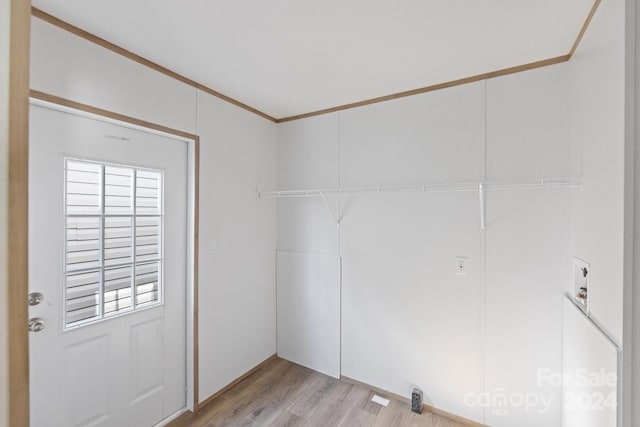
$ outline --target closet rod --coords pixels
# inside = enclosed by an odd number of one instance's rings
[[[435,183],[421,185],[389,186],[356,187],[352,188],[340,188],[264,191],[258,191],[258,197],[285,198],[308,197],[324,197],[328,195],[370,194],[397,193],[441,192],[452,191],[472,191],[502,189],[523,189],[553,187],[563,187],[582,188],[581,177],[551,177],[549,178],[540,178],[509,180],[477,181],[473,182]]]

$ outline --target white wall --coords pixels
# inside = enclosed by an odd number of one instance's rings
[[[469,408],[464,405],[465,393],[480,393],[482,376],[480,352],[481,328],[480,305],[482,299],[478,195],[472,192],[345,197],[343,201],[344,218],[341,225],[341,248],[343,259],[343,375],[407,396],[414,384],[423,388],[426,404],[477,420],[482,420],[482,408]],[[342,186],[395,185],[477,180],[484,175],[484,83],[476,83],[397,101],[346,111],[340,114],[340,177]],[[455,276],[455,256],[467,256],[469,273],[466,277]]]
[[[76,101],[194,134],[196,127],[196,89],[140,64],[85,40],[36,18],[32,18],[31,63],[31,88]]]
[[[8,394],[8,341],[7,332],[8,320],[7,316],[8,304],[8,273],[7,269],[8,255],[8,144],[9,132],[8,128],[9,118],[8,108],[9,104],[9,74],[10,0],[0,0],[0,427],[8,426],[8,404],[7,400]]]
[[[581,173],[584,189],[571,191],[570,210],[570,256],[576,256],[591,264],[591,280],[589,292],[590,313],[615,339],[618,343],[622,341],[623,254],[624,163],[625,97],[625,0],[610,0],[602,2],[579,47],[569,64],[571,102],[570,109],[572,168],[574,173]]]
[[[499,410],[487,410],[485,422],[489,425],[549,426],[560,425],[561,389],[548,384],[538,384],[538,371],[544,369],[559,373],[562,369],[562,295],[569,270],[567,257],[568,243],[568,189],[498,190],[488,194],[487,201],[485,323],[486,390],[498,395],[500,389],[519,395],[537,394],[537,399],[551,399],[550,404],[540,403],[527,411],[525,407],[509,406],[507,415],[502,415]],[[487,81],[487,174],[489,179],[496,179],[567,176],[569,172],[568,85],[567,64],[511,75]]]
[[[570,93],[571,165],[573,173],[582,174],[583,190],[572,190],[570,196],[570,244],[569,255],[578,257],[590,263],[589,314],[618,345],[624,345],[623,340],[624,231],[625,118],[625,0],[609,0],[601,3],[578,49],[569,64]],[[564,374],[573,375],[577,366],[597,371],[599,366],[579,355],[586,349],[596,356],[599,348],[584,330],[592,327],[584,316],[578,316],[571,306],[565,311]],[[567,426],[584,426],[586,417],[592,420],[605,416],[596,425],[616,426],[616,414],[605,413],[591,404],[580,411],[567,412],[566,407],[570,406],[570,394],[576,388],[569,384],[564,400],[565,412],[564,421]],[[614,357],[614,366],[608,369],[616,369]]]
[[[276,128],[273,123],[234,107],[218,99],[198,92],[198,125],[196,133],[201,136],[200,179],[200,299],[200,398],[206,398],[276,352],[275,309],[275,268],[276,206],[274,200],[257,200],[256,190],[275,186],[276,171]],[[210,240],[216,241],[215,252],[210,251]]]
[[[338,164],[339,116],[335,113],[278,125],[278,189],[337,188],[339,179]],[[306,199],[278,199],[278,250],[326,255],[337,255],[337,230],[335,221],[321,199],[316,198]],[[336,207],[336,197],[327,197],[332,206]]]
[[[200,135],[200,267],[199,271],[200,309],[200,401],[204,399],[275,352],[275,202],[267,200],[256,200],[255,189],[275,186],[276,150],[276,125],[272,123],[46,23],[33,17],[32,22],[31,88],[37,90],[195,134]],[[225,253],[209,251],[209,240],[229,242]]]
[[[340,201],[342,220],[338,236],[335,222],[320,198],[278,199],[278,250],[342,256],[342,374],[408,397],[413,385],[423,387],[426,404],[492,425],[547,426],[560,425],[561,410],[559,389],[537,387],[537,368],[549,368],[561,372],[562,294],[566,278],[568,203],[567,190],[490,191],[487,196],[487,232],[481,233],[477,192],[343,196]],[[469,181],[566,175],[568,171],[568,93],[567,68],[565,64],[520,74],[463,86],[279,125],[279,189],[289,189],[403,185],[436,182]],[[503,388],[509,393],[540,392],[555,399],[545,415],[511,408],[507,414],[464,403],[469,392],[472,405],[480,392],[500,393]],[[465,256],[468,261],[468,276],[455,276],[455,256]],[[333,210],[337,209],[336,197],[328,199]]]

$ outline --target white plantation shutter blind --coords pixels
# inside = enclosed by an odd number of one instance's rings
[[[65,327],[72,327],[158,304],[162,302],[162,281],[163,173],[159,171],[73,159],[65,159],[65,278],[64,283],[65,299]]]

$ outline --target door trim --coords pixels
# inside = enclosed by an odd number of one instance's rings
[[[191,356],[187,364],[187,373],[189,377],[189,367],[191,363],[192,371],[191,381],[187,378],[188,389],[187,396],[187,406],[197,413],[199,406],[199,375],[198,338],[199,334],[198,313],[198,287],[199,243],[199,176],[200,154],[200,137],[197,135],[96,107],[74,101],[43,92],[30,90],[30,98],[60,107],[60,110],[70,109],[107,119],[111,121],[119,122],[187,140],[190,162],[194,172],[189,171],[188,181],[194,180],[189,191],[193,191],[188,210],[190,215],[186,221],[192,221],[193,235],[191,239],[193,243],[191,260],[193,265],[187,267],[192,269],[192,285],[188,292],[187,297],[191,296],[191,300],[187,299],[187,331],[191,330],[192,334],[187,339],[191,338],[191,346],[187,345],[186,351],[187,357]],[[26,332],[26,327],[21,328]]]
[[[104,117],[110,119],[142,127],[187,139],[199,141],[199,136],[193,134],[168,127],[111,111],[78,102],[40,91],[31,89],[29,93],[30,98],[36,99],[61,106]]]
[[[3,321],[7,321],[8,348],[7,352],[8,360],[7,403],[9,413],[0,415],[0,423],[8,422],[10,426],[29,426],[29,384],[28,333],[27,329],[28,309],[27,301],[28,287],[28,171],[29,87],[31,2],[27,0],[11,0],[8,5],[9,19],[9,80],[8,89],[8,193],[7,222],[1,225],[7,228],[7,309],[7,315]]]

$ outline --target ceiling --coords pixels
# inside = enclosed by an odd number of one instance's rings
[[[592,0],[232,0],[33,0],[33,6],[276,118],[282,118],[409,90],[568,54],[593,4]]]

